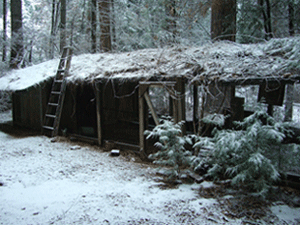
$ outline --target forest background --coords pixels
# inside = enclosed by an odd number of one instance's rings
[[[300,15],[296,12],[300,10],[299,0],[155,0],[42,0],[38,1],[30,0],[2,0],[0,6],[2,30],[1,46],[2,68],[17,68],[39,63],[57,57],[64,46],[73,46],[76,54],[102,52],[106,51],[115,52],[121,52],[147,48],[158,48],[175,45],[196,46],[220,39],[224,39],[241,43],[258,43],[274,38],[280,38],[298,35],[300,31]]]

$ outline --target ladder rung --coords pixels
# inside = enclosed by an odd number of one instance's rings
[[[58,104],[56,103],[48,103],[48,105],[53,106],[58,106]]]
[[[51,94],[60,95],[61,93],[62,92],[52,91]]]
[[[58,83],[62,83],[64,81],[62,80],[55,79],[54,82]]]
[[[52,118],[56,118],[56,115],[48,114],[47,114],[44,116]]]
[[[53,130],[54,130],[54,127],[47,126],[43,126],[44,129]]]
[[[60,72],[65,72],[65,69],[59,69],[58,68],[57,73]]]

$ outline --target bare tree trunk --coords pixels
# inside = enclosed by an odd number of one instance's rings
[[[96,16],[96,10],[97,4],[96,6],[97,0],[92,0],[91,13],[91,43],[92,41],[91,46],[91,52],[94,53],[97,51],[97,44],[96,33],[97,29]]]
[[[23,52],[24,50],[23,45],[23,41],[22,20],[22,5],[21,0],[11,0],[11,48],[10,67],[13,68],[18,68],[19,64],[24,61],[23,60]]]
[[[211,20],[211,38],[214,40],[226,40],[235,41],[236,33],[236,0],[212,0],[212,4],[211,9],[212,7]]]
[[[62,52],[64,47],[66,46],[66,0],[61,0],[61,12],[60,17],[61,15],[60,22],[60,52]]]
[[[112,15],[111,18],[112,22],[111,20],[112,24],[112,41],[114,44],[114,49],[116,46],[116,25],[115,21],[116,23],[115,16],[115,7],[114,0],[111,0]]]
[[[49,54],[51,59],[55,58],[54,57],[54,41],[55,39],[57,26],[59,13],[59,2],[55,1],[57,0],[52,0],[52,11],[51,26],[50,37],[50,41],[49,46],[50,44],[50,49]]]
[[[32,59],[33,45],[33,41],[30,41],[29,50],[28,62],[31,64],[32,63]]]
[[[7,11],[7,7],[6,0],[3,0],[3,42],[2,61],[5,62],[6,60],[6,35],[7,29],[6,31],[7,23],[6,17]]]
[[[176,9],[176,1],[174,0],[167,0],[165,4],[165,7],[167,19],[167,25],[166,30],[170,33],[172,37],[171,40],[168,40],[172,43],[174,43],[175,42],[177,30],[176,19],[177,14]]]
[[[265,39],[268,40],[274,37],[273,36],[271,21],[271,8],[270,1],[268,0],[259,0],[259,3],[261,10],[264,22],[265,35]],[[266,3],[266,7],[265,8],[264,3]]]
[[[110,21],[110,0],[100,0],[98,3],[99,14],[100,26],[101,33],[100,36],[100,49],[102,52],[106,52],[111,51],[111,40]]]
[[[81,33],[84,33],[85,27],[85,18],[86,4],[86,0],[83,0],[83,9],[81,21]]]
[[[289,32],[290,36],[294,36],[295,32],[294,23],[294,1],[292,0],[290,0],[288,5],[289,15]]]

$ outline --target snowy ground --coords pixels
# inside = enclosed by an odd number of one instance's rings
[[[174,188],[161,188],[161,183],[156,181],[155,168],[148,164],[141,163],[132,155],[124,153],[118,157],[111,157],[108,152],[103,151],[97,147],[70,142],[65,139],[57,142],[52,142],[49,138],[42,136],[16,136],[0,131],[0,224],[7,224],[217,224],[244,224],[242,219],[233,219],[226,217],[217,200],[212,198],[208,199],[199,195],[199,188],[211,187],[211,183],[207,182],[192,185],[184,184]],[[277,215],[271,221],[275,224],[298,224],[300,216],[300,209],[278,204],[269,210]],[[0,124],[10,120],[10,112],[0,113]],[[72,150],[75,145],[80,147]]]

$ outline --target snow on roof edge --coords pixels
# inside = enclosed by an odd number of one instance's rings
[[[186,77],[190,80],[196,80],[200,82],[204,80],[213,80],[228,81],[232,80],[258,78],[256,79],[273,78],[283,78],[299,76],[300,69],[291,67],[291,65],[297,65],[297,49],[293,46],[300,42],[300,37],[288,39],[274,39],[266,43],[254,44],[242,44],[226,41],[212,43],[197,47],[188,47],[178,46],[170,48],[148,49],[144,49],[131,52],[113,53],[84,54],[76,56],[73,56],[69,73],[68,82],[74,82],[91,81],[102,79],[133,79],[149,78],[154,76],[169,77],[182,76]],[[5,76],[0,78],[0,90],[22,90],[34,85],[36,85],[50,78],[55,76],[58,63],[58,58],[33,66],[18,70],[14,70],[10,72]]]

